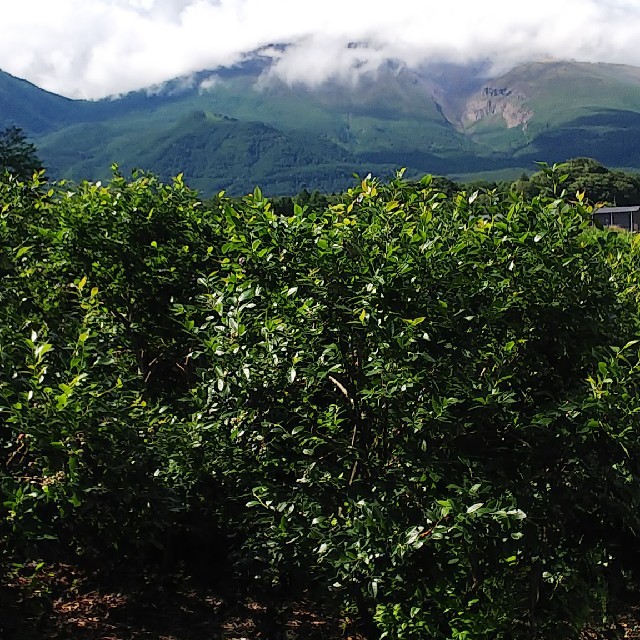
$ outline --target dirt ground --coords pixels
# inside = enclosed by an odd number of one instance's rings
[[[17,576],[0,591],[0,640],[250,640],[336,640],[340,639],[363,640],[362,636],[349,631],[349,621],[339,622],[328,620],[302,599],[285,607],[274,624],[264,604],[250,600],[242,602],[231,596],[220,596],[220,586],[214,591],[183,575],[160,579],[155,576],[130,576],[117,590],[67,564],[42,567],[29,576]]]
[[[237,598],[221,596],[219,587],[214,591],[195,582],[187,576],[177,575],[170,579],[159,579],[154,575],[130,577],[116,589],[82,572],[72,565],[61,564],[38,568],[27,575],[15,575],[11,582],[0,587],[0,639],[5,640],[283,640],[368,640],[352,629],[349,620],[338,621],[325,619],[321,613],[303,599],[284,608],[276,623],[268,616],[264,604],[250,600],[241,602]],[[628,606],[625,616],[621,617],[616,628],[606,632],[584,631],[583,640],[623,639],[628,640],[640,639],[640,604]]]

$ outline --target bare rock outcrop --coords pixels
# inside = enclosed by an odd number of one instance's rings
[[[522,94],[508,87],[502,87],[484,86],[481,91],[468,101],[462,116],[462,122],[464,126],[472,125],[488,117],[497,115],[503,118],[508,128],[513,128],[519,126],[525,128],[533,113],[526,105],[527,98]]]

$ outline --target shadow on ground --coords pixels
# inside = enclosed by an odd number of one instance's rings
[[[320,612],[307,602],[287,603],[276,616],[270,614],[264,604],[253,600],[240,600],[220,591],[201,586],[188,576],[180,574],[169,578],[150,575],[129,577],[119,585],[106,584],[81,572],[71,565],[56,565],[40,569],[31,576],[15,576],[11,583],[3,586],[0,595],[0,637],[4,640],[248,640],[338,640],[344,638],[357,639],[361,636],[350,635],[343,624],[323,618]]]

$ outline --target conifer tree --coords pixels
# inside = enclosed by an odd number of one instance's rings
[[[38,157],[36,148],[34,144],[28,141],[22,129],[16,126],[10,126],[0,132],[0,173],[6,171],[20,178],[29,178],[43,167]]]

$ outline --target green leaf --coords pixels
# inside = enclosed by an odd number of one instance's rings
[[[39,359],[47,353],[53,348],[53,345],[49,343],[40,343],[35,350],[35,356],[38,360]]]
[[[481,503],[476,503],[467,508],[466,513],[470,514],[474,513],[480,509],[484,504],[483,502],[479,502]]]

